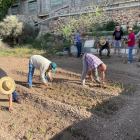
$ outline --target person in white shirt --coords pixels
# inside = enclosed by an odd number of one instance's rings
[[[53,79],[51,76],[51,71],[55,72],[56,71],[56,67],[57,67],[56,63],[52,62],[40,55],[34,55],[30,57],[29,62],[29,66],[28,81],[28,87],[31,88],[32,88],[32,77],[34,73],[34,70],[35,68],[40,70],[40,77],[45,86],[48,86],[48,82],[47,77],[52,81]],[[47,76],[46,75],[47,73]]]

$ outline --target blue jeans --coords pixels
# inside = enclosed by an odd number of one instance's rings
[[[34,66],[33,65],[29,63],[29,67],[28,80],[28,86],[32,86],[32,77],[34,73]],[[45,72],[45,79],[47,83],[47,77]]]
[[[133,47],[128,47],[129,49],[129,59],[130,63],[133,63],[133,57],[132,53],[135,46],[131,46]]]
[[[17,99],[17,93],[14,91],[12,94],[12,98],[15,99]]]
[[[121,47],[121,40],[114,40],[114,47],[117,47],[118,44],[118,47]]]
[[[77,49],[77,58],[80,57],[81,51],[81,45],[83,45],[79,42],[76,43]]]

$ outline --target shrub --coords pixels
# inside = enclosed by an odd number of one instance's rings
[[[25,42],[25,43],[30,44],[31,44],[30,41],[32,42],[34,38],[36,38],[38,36],[39,30],[37,27],[33,27],[30,23],[23,23],[23,26],[22,33],[18,38],[18,43],[21,44]]]
[[[1,35],[4,39],[9,38],[14,39],[12,40],[16,41],[16,39],[20,34],[21,36],[23,25],[23,23],[18,21],[19,20],[15,17],[17,16],[10,15],[12,16],[6,16],[5,20],[4,18],[3,20],[0,24],[0,33]]]

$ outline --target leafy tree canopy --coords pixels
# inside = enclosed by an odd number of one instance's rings
[[[13,4],[14,4],[15,0],[0,0],[0,21],[4,18],[7,13],[9,7]]]

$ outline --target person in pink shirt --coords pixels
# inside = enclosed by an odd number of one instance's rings
[[[133,32],[133,30],[134,29],[130,28],[129,27],[128,31],[129,36],[128,39],[127,43],[128,41],[129,55],[129,62],[127,63],[133,63],[133,57],[132,53],[135,46],[135,36]]]

